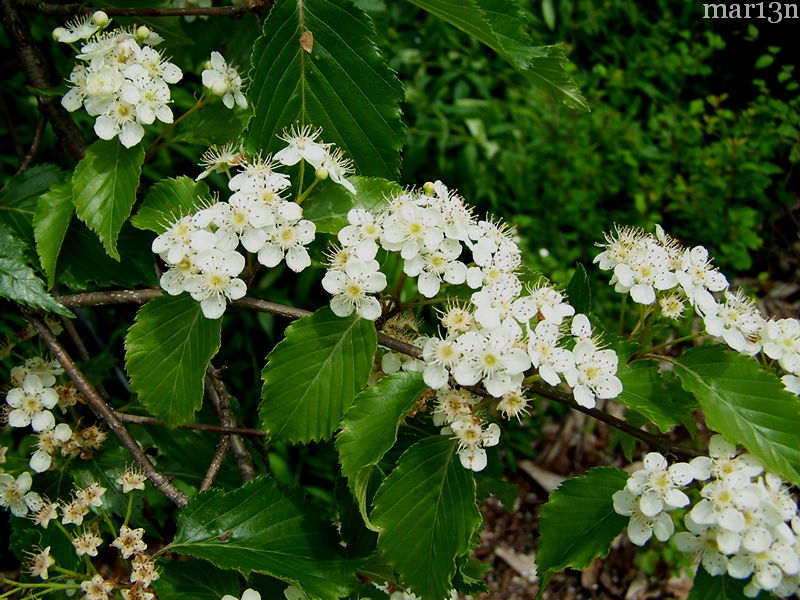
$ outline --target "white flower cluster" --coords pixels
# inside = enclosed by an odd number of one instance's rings
[[[65,423],[57,424],[52,411],[61,400],[58,392],[55,388],[56,376],[62,374],[63,370],[57,360],[46,361],[40,357],[34,357],[26,360],[24,364],[12,368],[11,376],[13,388],[9,390],[6,396],[6,402],[11,409],[7,416],[8,425],[15,428],[24,428],[30,426],[38,435],[37,449],[32,454],[29,465],[33,471],[40,473],[49,469],[52,463],[52,456],[58,446],[69,441],[73,435],[69,425]]]
[[[525,289],[516,272],[521,262],[520,251],[508,227],[491,221],[475,219],[463,200],[439,181],[394,197],[378,216],[357,208],[348,212],[348,225],[337,234],[342,247],[331,256],[326,289],[334,295],[331,305],[336,314],[349,314],[353,311],[374,320],[380,315],[378,301],[368,294],[381,292],[386,284],[374,259],[379,248],[400,253],[405,275],[417,278],[417,289],[422,297],[434,298],[445,284],[465,284],[474,290],[469,307],[452,306],[442,315],[442,324],[448,332],[444,338],[430,337],[423,344],[425,382],[435,390],[445,387],[451,375],[459,385],[468,386],[482,382],[491,395],[499,398],[520,388],[524,373],[533,365],[546,382],[556,386],[562,377],[575,389],[577,402],[594,407],[595,397],[610,398],[618,395],[622,387],[615,376],[617,361],[614,351],[599,349],[592,337],[591,325],[583,314],[573,318],[574,352],[558,346],[563,336],[562,321],[576,312],[556,289],[546,285]]]
[[[685,248],[658,228],[655,236],[637,228],[619,227],[614,236],[606,234],[604,249],[594,260],[604,270],[614,270],[611,282],[618,292],[629,293],[633,300],[646,306],[658,302],[661,314],[669,319],[678,319],[684,312],[687,302],[703,320],[707,333],[722,340],[732,349],[749,356],[762,352],[775,361],[787,373],[782,379],[786,388],[796,394],[800,394],[800,321],[792,318],[776,320],[763,318],[754,301],[740,291],[731,291],[724,275],[712,267],[708,252],[704,247]],[[723,299],[718,301],[713,293],[723,293]]]
[[[244,255],[238,251],[239,244],[248,252],[256,254],[260,264],[273,268],[283,261],[292,271],[299,272],[311,265],[311,259],[306,246],[314,240],[316,228],[314,223],[304,219],[301,204],[286,199],[286,191],[291,185],[290,175],[275,170],[280,163],[288,167],[304,159],[312,165],[323,164],[328,156],[342,156],[332,145],[316,141],[321,131],[304,127],[285,132],[282,138],[288,145],[271,157],[254,156],[249,158],[229,147],[210,150],[201,162],[207,167],[198,179],[215,170],[237,167],[238,171],[227,184],[232,193],[227,202],[219,201],[174,221],[152,244],[152,250],[159,255],[169,267],[160,280],[161,287],[170,295],[178,295],[185,291],[200,303],[204,315],[211,319],[219,318],[226,310],[226,299],[237,300],[246,294],[246,284],[239,277],[246,264]],[[351,185],[342,178],[343,185]],[[328,169],[327,174],[336,180]]]
[[[737,456],[736,447],[717,435],[712,437],[709,444],[709,456],[695,458],[689,463],[677,463],[668,467],[665,459],[657,453],[649,453],[644,460],[644,468],[631,475],[624,489],[615,493],[613,499],[616,512],[630,518],[627,532],[633,544],[642,545],[654,534],[661,541],[669,540],[675,530],[669,511],[690,506],[690,499],[681,489],[696,480],[705,482],[699,492],[701,498],[683,517],[686,530],[675,534],[675,543],[679,550],[695,554],[707,572],[713,575],[727,574],[738,579],[751,578],[745,588],[745,594],[752,598],[764,589],[782,598],[796,592],[800,583],[800,518],[797,505],[787,484],[774,474],[767,472],[756,458],[746,453]]]
[[[144,25],[138,28],[119,28],[109,32],[99,31],[109,23],[107,16],[101,11],[91,17],[55,30],[53,35],[57,41],[69,43],[82,39],[86,40],[76,57],[82,62],[75,66],[69,77],[70,89],[61,100],[62,104],[70,113],[83,106],[89,115],[96,117],[94,128],[100,139],[109,140],[117,136],[124,146],[131,147],[139,143],[144,135],[143,124],[152,124],[157,119],[165,124],[173,121],[169,84],[177,83],[182,77],[182,71],[151,46],[163,40]]]
[[[213,51],[201,75],[203,86],[209,89],[213,95],[222,97],[223,104],[231,110],[236,104],[242,108],[247,108],[247,101],[242,91],[243,81],[235,67],[229,65],[218,51]]]

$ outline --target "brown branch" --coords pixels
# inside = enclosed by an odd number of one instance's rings
[[[28,315],[29,322],[35,327],[39,334],[92,409],[105,421],[109,428],[113,431],[154,486],[158,490],[179,507],[185,506],[188,501],[188,497],[172,484],[170,480],[157,470],[138,444],[82,372],[78,369],[73,360],[44,323],[36,317]]]
[[[0,0],[0,16],[7,36],[16,53],[28,84],[33,87],[45,89],[55,87],[48,62],[33,39],[28,22],[20,16],[11,0]],[[54,133],[68,154],[75,160],[81,159],[88,145],[81,132],[61,103],[59,97],[37,97],[40,111],[52,125]]]
[[[535,394],[562,404],[608,424],[638,439],[651,446],[673,455],[685,458],[692,458],[702,454],[698,451],[674,444],[666,438],[649,433],[603,411],[596,408],[587,408],[577,403],[572,396],[551,387],[533,383],[526,386],[529,391]]]
[[[219,439],[214,455],[204,478],[199,487],[199,493],[210,489],[212,483],[219,471],[230,446],[231,436],[226,434]]]
[[[556,389],[537,384],[527,386],[531,392],[569,407],[610,425],[654,447],[677,456],[686,457],[694,457],[701,454],[697,451],[674,444],[667,439],[642,430],[601,410],[594,408],[589,409],[578,404],[572,396]],[[67,308],[86,306],[130,302],[141,303],[161,294],[159,290],[124,290],[108,292],[93,292],[68,296],[63,296],[56,298]],[[252,298],[243,298],[231,303],[232,305],[295,319],[310,315],[310,311]],[[382,333],[378,333],[378,340],[381,345],[418,359],[422,359],[422,349]]]
[[[222,425],[226,427],[238,427],[238,421],[229,407],[233,399],[220,377],[222,370],[217,370],[210,363],[206,373],[206,391]],[[239,435],[230,435],[230,448],[243,482],[247,482],[253,479],[257,474],[252,458],[246,447],[244,442]]]
[[[247,13],[260,11],[268,8],[273,4],[273,0],[251,0],[245,3],[228,6],[212,7],[159,8],[153,7],[115,7],[111,6],[97,7],[91,7],[76,3],[66,4],[55,4],[33,0],[15,0],[15,4],[20,8],[50,15],[66,17],[91,14],[98,10],[103,10],[108,16],[155,17],[193,16],[225,16],[238,17]]]
[[[39,150],[47,121],[46,117],[42,113],[39,118],[31,145],[28,151],[23,157],[19,168],[17,174],[26,171],[32,164]]]
[[[182,424],[177,428],[226,434],[244,435],[258,437],[266,437],[266,432],[262,430],[237,427],[229,427],[216,425],[198,424]],[[167,424],[155,418],[116,411],[113,413],[119,421],[138,425],[149,426],[167,427]]]

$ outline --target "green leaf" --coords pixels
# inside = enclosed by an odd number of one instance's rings
[[[356,188],[356,194],[352,194],[342,186],[329,180],[318,186],[304,203],[304,218],[313,221],[316,225],[318,232],[336,234],[343,227],[348,225],[347,214],[350,210],[355,208],[364,209],[374,213],[380,211],[387,203],[387,199],[400,194],[403,190],[399,184],[384,179],[371,177],[352,177],[347,180]]]
[[[159,560],[158,565],[161,577],[152,584],[159,600],[184,600],[188,598],[195,600],[219,600],[222,596],[229,594],[238,597],[240,592],[239,578],[236,571],[219,569],[207,562],[195,559],[185,561],[165,560]]]
[[[342,473],[348,480],[348,484],[357,502],[365,522],[369,525],[366,506],[369,475],[370,467],[377,464],[394,444],[397,438],[397,429],[406,413],[411,410],[422,392],[427,388],[420,373],[406,372],[400,372],[383,377],[376,385],[368,387],[358,394],[342,422],[341,430],[336,439],[336,446],[339,453]]]
[[[338,554],[338,540],[334,532],[301,492],[281,489],[272,479],[258,478],[229,493],[213,490],[199,494],[178,514],[176,536],[169,548],[173,551],[207,560],[222,569],[235,569],[246,575],[252,571],[260,572],[300,586],[310,599],[333,600],[344,596],[356,581],[353,572],[358,563],[342,559]]]
[[[399,171],[399,152],[405,140],[399,105],[403,98],[402,88],[395,74],[388,68],[373,41],[374,33],[370,19],[362,10],[347,0],[322,0],[307,2],[287,0],[274,6],[264,24],[263,33],[254,46],[249,76],[248,99],[254,111],[246,132],[246,144],[250,152],[262,149],[272,153],[284,145],[276,136],[284,128],[297,123],[323,127],[322,139],[343,148],[355,162],[357,170],[362,174],[395,179]]]
[[[42,267],[48,278],[48,286],[52,287],[55,277],[57,260],[68,228],[74,212],[71,183],[67,182],[53,184],[48,191],[39,198],[33,220],[33,224],[36,248]]]
[[[738,580],[733,578],[726,574],[719,576],[711,576],[702,566],[698,566],[693,583],[687,600],[746,600],[747,596],[743,593],[747,580]],[[769,594],[762,591],[756,598],[764,600],[774,597]]]
[[[143,145],[139,144],[127,150],[117,139],[111,141],[99,140],[95,142],[87,149],[83,159],[78,163],[72,178],[73,201],[79,217],[93,231],[97,234],[109,256],[118,260],[117,238],[123,225],[128,218],[136,198],[136,193],[145,153]]]
[[[581,476],[566,480],[552,493],[540,511],[540,532],[539,551],[537,555],[537,567],[540,574],[562,570],[567,567],[578,569],[586,568],[596,556],[606,556],[613,539],[623,530],[629,518],[616,514],[613,507],[612,494],[624,487],[628,476],[623,470],[607,467],[596,467]]]
[[[674,362],[676,372],[686,390],[694,394],[705,414],[708,427],[720,433],[731,442],[740,444],[761,460],[767,469],[776,473],[796,485],[800,485],[800,398],[785,390],[783,384],[774,373],[765,371],[752,359],[716,345],[691,348]]]
[[[11,229],[12,233],[26,242],[28,246],[33,247],[35,243],[32,224],[38,197],[47,191],[50,186],[61,180],[62,174],[60,169],[53,165],[46,164],[36,166],[12,178],[0,192],[0,224],[4,224]]]
[[[212,104],[206,106],[189,116],[179,127],[179,132],[173,140],[204,146],[221,145],[239,138],[250,116],[249,111],[228,109],[219,99]],[[227,51],[225,55],[229,59]]]
[[[167,230],[175,221],[183,216],[196,212],[201,206],[203,200],[209,197],[208,185],[203,181],[195,181],[185,176],[178,177],[161,180],[150,188],[140,208],[130,221],[133,226],[139,229],[148,230],[160,234]]]
[[[268,356],[268,362],[261,375],[264,382],[260,412],[261,421],[273,439],[305,442],[326,438],[336,429],[341,419],[350,407],[356,395],[366,383],[372,366],[377,340],[374,323],[353,315],[346,318],[336,317],[327,306],[312,314],[296,321],[287,327],[286,336]]]
[[[614,400],[639,413],[654,424],[663,432],[667,432],[687,414],[687,407],[670,401],[669,392],[663,380],[656,362],[649,361],[636,361],[631,364],[620,364],[617,372],[617,376],[623,384],[623,392]]]
[[[591,297],[591,291],[588,276],[584,267],[581,263],[577,263],[574,273],[567,287],[567,295],[569,303],[575,308],[576,313],[580,313],[588,315],[591,311],[592,306]]]
[[[80,220],[73,220],[68,229],[58,259],[56,281],[62,283],[76,290],[85,289],[93,282],[102,288],[114,285],[126,288],[142,285],[153,286],[159,284],[154,267],[155,255],[149,252],[142,252],[142,248],[149,248],[152,241],[152,235],[133,228],[126,224],[123,228],[118,239],[118,245],[121,261],[117,262],[105,253],[99,240]],[[120,268],[120,263],[124,264],[126,268]]]
[[[23,250],[25,244],[13,235],[6,225],[0,224],[0,296],[27,305],[66,316],[73,317],[72,313],[54,299],[46,292],[44,283],[27,263]]]
[[[205,371],[211,358],[216,354],[220,346],[221,319],[208,319],[203,316],[200,305],[186,293],[176,297],[164,296],[153,299],[138,310],[135,323],[129,330],[125,338],[126,368],[130,377],[131,389],[138,394],[139,400],[151,414],[172,426],[188,423],[202,404]]]
[[[468,551],[471,538],[481,523],[481,514],[476,505],[474,480],[470,471],[461,465],[456,453],[457,443],[444,436],[432,436],[415,443],[401,457],[396,468],[382,484],[375,496],[372,522],[381,528],[378,545],[384,557],[400,574],[403,583],[411,587],[414,593],[428,600],[440,600],[447,597],[456,568],[455,558]]]
[[[516,0],[464,0],[458,3],[447,0],[408,0],[413,4],[439,17],[493,49],[531,82],[557,100],[570,107],[589,111],[589,106],[565,68],[568,61],[562,49],[556,46],[533,46],[525,27],[526,21]]]

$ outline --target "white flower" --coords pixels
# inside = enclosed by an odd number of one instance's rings
[[[93,576],[92,579],[84,581],[80,584],[81,590],[84,592],[86,600],[106,600],[109,598],[109,594],[114,590],[113,585],[107,582],[99,574]]]
[[[200,273],[186,277],[185,288],[195,300],[200,301],[202,311],[205,317],[211,319],[219,318],[224,313],[226,306],[225,299],[236,300],[246,295],[246,284],[236,276],[244,269],[245,261],[243,256],[236,252],[224,252],[216,250],[211,250],[199,254],[196,262]]]
[[[394,206],[383,222],[383,234],[381,238],[382,247],[391,251],[400,251],[402,259],[408,260],[423,252],[433,252],[439,247],[444,238],[444,233],[441,227],[442,217],[440,213],[434,209],[415,202],[404,202],[399,206]]]
[[[533,331],[528,325],[527,350],[532,364],[544,381],[553,386],[559,385],[560,381],[559,373],[564,373],[575,367],[573,353],[565,348],[559,348],[557,344],[561,337],[559,326],[553,321],[544,320],[538,323]]]
[[[581,340],[575,346],[573,353],[575,368],[567,370],[564,374],[566,381],[573,389],[573,394],[577,403],[588,408],[592,408],[596,405],[595,398],[607,399],[617,397],[622,391],[621,381],[615,376],[619,359],[612,349],[597,350],[594,343],[590,340]]]
[[[777,320],[771,320],[766,323],[763,336],[763,350],[766,355],[773,359],[777,360],[782,368],[789,373],[794,373],[800,371],[800,320],[789,318]]]
[[[154,239],[151,248],[153,252],[159,254],[164,261],[172,265],[178,264],[188,255],[194,253],[191,244],[192,237],[199,229],[192,214],[180,218],[173,223],[169,228]]]
[[[317,167],[316,176],[321,179],[328,177],[336,183],[344,187],[352,194],[356,194],[356,189],[350,182],[345,179],[345,176],[354,173],[353,165],[351,160],[344,157],[344,152],[340,149],[331,150],[326,147],[326,153],[319,166]]]
[[[644,457],[644,468],[633,473],[626,484],[626,489],[632,493],[640,496],[639,501],[639,509],[646,517],[654,517],[664,510],[671,510],[689,505],[689,497],[678,488],[686,485],[693,480],[692,468],[687,463],[677,463],[668,467],[666,459],[661,455],[655,452],[650,452]]]
[[[212,50],[210,59],[207,64],[207,68],[201,74],[203,86],[208,87],[213,94],[221,97],[225,106],[230,109],[234,108],[234,103],[242,108],[247,108],[247,101],[241,90],[243,82],[236,68],[228,65],[220,53]]]
[[[516,418],[520,421],[522,416],[528,414],[529,399],[524,396],[521,390],[513,390],[503,395],[496,407],[506,419]]]
[[[513,319],[513,303],[521,288],[521,284],[515,276],[510,276],[508,280],[501,284],[499,283],[488,287],[484,287],[471,295],[470,299],[475,308],[473,315],[475,321],[487,329],[494,329],[501,326],[501,324]]]
[[[674,524],[668,512],[661,512],[653,517],[646,516],[639,509],[638,497],[625,488],[614,493],[612,497],[614,509],[618,514],[630,517],[627,529],[628,537],[634,545],[642,546],[654,535],[661,541],[667,541],[674,532]]]
[[[615,226],[616,237],[606,233],[604,235],[606,240],[606,244],[597,244],[606,249],[594,258],[593,262],[598,263],[601,270],[610,270],[619,264],[626,263],[629,259],[631,253],[643,238],[647,237],[647,234],[641,229],[622,226]]]
[[[424,380],[427,385],[434,389],[438,389],[446,386],[448,380],[449,374],[461,358],[461,353],[455,338],[442,339],[435,337],[431,337],[427,341],[423,349],[423,357],[426,362],[424,373]]]
[[[212,173],[227,169],[233,166],[238,166],[246,162],[245,155],[240,151],[234,142],[228,142],[221,147],[213,146],[203,153],[198,164],[204,169],[202,173],[196,177],[196,182],[207,177]]]
[[[750,355],[757,353],[760,348],[760,335],[764,322],[753,301],[745,296],[741,291],[733,292],[725,290],[725,303],[715,306],[704,315],[704,321],[707,332],[713,336],[723,338],[726,344],[736,351]]]
[[[261,596],[260,593],[248,587],[241,595],[241,600],[261,600]],[[226,593],[220,600],[240,600],[240,599]]]
[[[640,239],[638,243],[632,248],[626,262],[618,263],[614,268],[614,275],[611,281],[615,286],[615,290],[619,292],[628,292],[635,302],[646,305],[652,304],[656,299],[656,289],[661,291],[671,289],[677,285],[677,280],[675,274],[669,270],[669,256],[662,246],[658,245],[653,238],[646,237]]]
[[[694,553],[699,557],[704,569],[711,575],[723,575],[727,570],[728,558],[720,552],[717,542],[717,533],[715,529],[707,525],[701,525],[694,522],[688,513],[684,518],[684,522],[688,531],[677,533],[674,538],[675,545],[681,552]]]
[[[55,564],[55,559],[49,555],[51,547],[47,546],[46,548],[32,557],[28,569],[30,574],[35,577],[39,577],[44,580],[48,580],[48,569]]]
[[[719,292],[727,288],[728,283],[724,275],[711,266],[707,249],[699,245],[691,249],[686,249],[681,256],[681,270],[675,272],[676,279],[683,289],[692,306],[696,306],[703,311],[712,310],[715,304],[714,298],[710,292]]]
[[[88,556],[95,557],[98,553],[98,548],[102,543],[102,539],[95,531],[86,531],[71,540],[77,556]]]
[[[324,289],[333,295],[330,305],[333,312],[340,317],[348,316],[354,311],[363,318],[374,321],[380,316],[382,311],[381,306],[377,299],[369,294],[380,292],[387,286],[386,276],[378,270],[379,266],[376,260],[364,261],[352,259],[347,262],[343,269],[328,270],[322,280],[322,285]]]
[[[418,276],[418,288],[420,293],[427,298],[431,298],[437,295],[443,280],[452,284],[460,284],[465,282],[467,269],[465,264],[457,260],[462,251],[461,243],[452,239],[444,239],[433,252],[418,254],[404,262],[404,272],[411,277]]]
[[[340,242],[346,247],[352,247],[360,260],[373,260],[378,252],[378,242],[383,232],[381,224],[369,211],[362,209],[351,209],[347,215],[349,225],[342,228],[337,235]]]
[[[53,33],[54,40],[63,43],[70,44],[83,39],[87,39],[91,37],[104,26],[108,23],[108,15],[102,11],[96,11],[94,14],[78,17],[68,23],[63,27],[56,28]]]
[[[56,381],[56,376],[64,372],[58,360],[55,359],[48,361],[38,356],[27,359],[23,365],[18,365],[12,368],[10,372],[12,384],[16,387],[21,386],[28,374],[36,374],[39,378],[43,386],[48,387],[55,385]]]
[[[300,160],[304,160],[316,168],[320,167],[327,154],[327,149],[329,145],[316,141],[321,133],[321,129],[314,129],[309,125],[300,126],[296,125],[287,130],[283,131],[279,138],[287,143],[286,147],[276,153],[274,159],[283,164],[289,166],[297,164]]]
[[[526,351],[516,345],[521,333],[513,327],[505,324],[497,329],[486,333],[468,332],[458,337],[458,348],[463,355],[453,371],[453,376],[460,385],[474,385],[481,380],[488,392],[498,398],[519,387],[524,373],[531,365],[530,359]]]
[[[499,443],[500,431],[499,426],[493,423],[484,428],[481,425],[481,420],[470,415],[459,418],[452,422],[449,428],[455,435],[459,443],[458,455],[463,467],[477,472],[482,470],[487,465],[487,456],[483,447],[495,446]],[[448,428],[444,429],[443,433],[448,433]]]
[[[305,246],[314,240],[316,227],[312,221],[302,220],[302,210],[299,205],[291,202],[282,202],[276,210],[276,225],[265,243],[258,253],[258,259],[260,263],[268,267],[274,267],[285,257],[287,266],[295,272],[299,272],[310,266],[311,260]]]
[[[13,388],[7,393],[6,401],[13,410],[8,414],[8,424],[12,427],[26,427],[30,425],[37,432],[51,429],[55,427],[55,419],[50,410],[55,407],[58,402],[58,394],[53,388],[44,386],[39,376],[33,372],[26,376],[21,388]]]
[[[26,515],[30,511],[37,511],[42,507],[44,503],[41,497],[38,493],[30,491],[32,483],[32,478],[29,472],[23,472],[16,479],[8,473],[0,473],[0,506],[8,508],[14,516],[21,517]]]
[[[119,535],[112,541],[111,546],[118,549],[123,558],[127,559],[132,555],[136,553],[142,552],[147,549],[147,545],[142,539],[144,532],[143,528],[132,529],[123,524],[119,531]]]
[[[575,309],[564,300],[564,296],[550,285],[542,285],[531,289],[529,295],[520,297],[513,302],[514,317],[522,323],[526,323],[535,317],[539,320],[551,322],[556,325],[560,325],[565,317],[569,317],[575,315]]]

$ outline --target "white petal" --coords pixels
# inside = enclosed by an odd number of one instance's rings
[[[369,296],[363,300],[357,310],[357,312],[362,318],[373,321],[379,318],[382,312],[380,304],[376,298]]]
[[[201,308],[205,317],[209,319],[216,319],[220,317],[224,314],[226,307],[225,301],[221,295],[216,293],[201,301]]]

